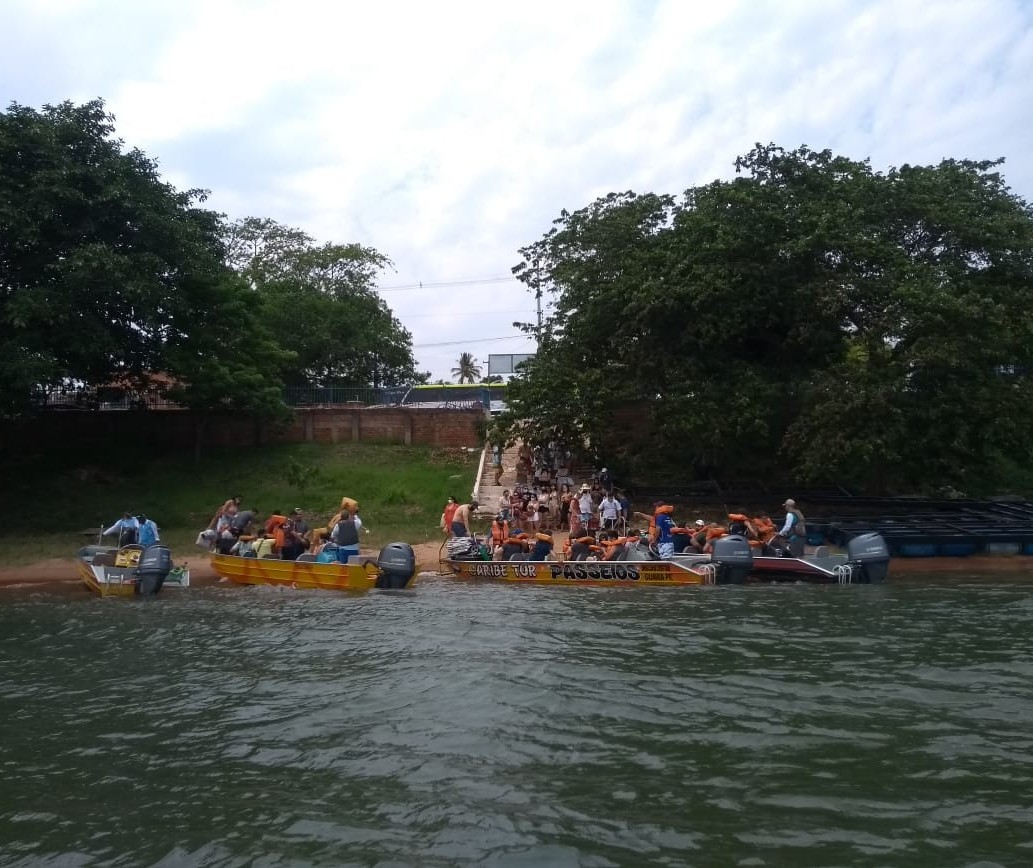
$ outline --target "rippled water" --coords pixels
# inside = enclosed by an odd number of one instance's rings
[[[430,579],[411,592],[351,597],[330,593],[212,587],[141,601],[25,591],[0,593],[0,865],[751,865],[1033,865],[1033,584],[915,582],[897,586],[603,589],[466,586]]]

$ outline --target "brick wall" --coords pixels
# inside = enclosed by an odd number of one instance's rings
[[[304,408],[296,410],[293,420],[285,426],[262,425],[243,413],[210,416],[205,423],[204,441],[205,447],[305,441],[327,443],[380,441],[437,445],[478,447],[483,444],[477,428],[485,417],[483,411],[412,408],[357,408]],[[56,450],[85,449],[102,444],[116,446],[120,443],[132,441],[156,447],[189,449],[194,447],[197,416],[190,411],[167,410],[163,411],[49,411],[28,420],[0,423],[0,449],[22,449],[36,453]]]

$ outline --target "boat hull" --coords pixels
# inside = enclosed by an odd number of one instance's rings
[[[107,549],[97,546],[84,548],[76,559],[77,574],[86,588],[100,596],[127,597],[141,595],[154,595],[164,588],[170,587],[187,588],[190,582],[190,570],[184,566],[174,567],[166,573],[155,575],[147,572],[139,573],[140,551]]]
[[[603,585],[691,586],[725,584],[720,567],[705,556],[694,555],[667,561],[562,562],[446,560],[442,562],[442,572],[456,579],[551,585]],[[821,558],[754,557],[745,581],[750,584],[788,582],[814,584],[842,584],[864,582],[861,571],[850,568],[844,556]]]
[[[231,555],[217,555],[212,557],[212,566],[219,576],[233,583],[243,585],[267,585],[312,590],[330,590],[363,593],[376,588],[381,572],[374,558],[364,558],[358,563],[321,563],[313,561],[294,561],[271,558],[248,558]],[[411,587],[415,578],[414,573],[403,587]]]
[[[627,586],[636,585],[663,586],[712,584],[714,580],[713,571],[708,565],[684,565],[668,561],[640,561],[596,562],[590,561],[564,562],[443,560],[444,572],[459,580],[487,580],[522,584],[561,585]]]

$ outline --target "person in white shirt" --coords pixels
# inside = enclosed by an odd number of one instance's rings
[[[621,511],[620,503],[613,497],[612,493],[608,493],[600,503],[599,510],[602,528],[608,530],[612,530],[616,529]]]
[[[578,499],[579,509],[583,526],[587,529],[589,524],[593,508],[593,501],[590,488],[586,483],[581,487]]]
[[[118,543],[119,547],[136,543],[138,538],[140,524],[137,518],[127,511],[120,520],[117,521],[110,527],[102,532],[102,536],[107,536],[117,534],[119,538]]]

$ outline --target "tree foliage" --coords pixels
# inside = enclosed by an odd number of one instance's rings
[[[771,144],[736,160],[737,178],[688,189],[682,197],[613,193],[574,213],[563,212],[544,238],[524,249],[515,273],[535,292],[541,279],[554,301],[537,356],[509,388],[509,427],[532,439],[561,436],[628,472],[833,480],[874,490],[931,488],[948,485],[970,490],[1000,481],[1000,469],[1030,460],[1023,436],[1033,419],[1033,308],[1033,210],[1009,190],[997,170],[1000,161],[945,161],[936,166],[905,166],[878,173],[866,162],[802,148],[790,152]]]
[[[376,250],[357,244],[316,244],[308,234],[267,219],[247,218],[228,225],[226,233],[227,261],[255,291],[263,320],[280,345],[295,355],[279,372],[284,382],[291,385],[391,386],[414,381],[416,374],[410,335],[374,290],[377,276],[392,263]]]
[[[474,355],[469,352],[462,352],[458,358],[456,366],[451,369],[452,376],[456,377],[459,384],[469,383],[471,384],[476,383],[481,376],[481,367],[477,363]]]
[[[302,231],[253,217],[227,226],[221,216],[204,208],[205,191],[178,191],[161,179],[155,161],[116,138],[114,120],[99,99],[79,106],[68,102],[38,110],[13,103],[0,116],[0,414],[24,412],[36,390],[64,383],[78,387],[150,381],[150,374],[163,373],[172,385],[168,396],[197,411],[245,410],[269,419],[285,416],[284,384],[395,385],[415,377],[410,337],[372,289],[377,275],[391,263],[381,253],[358,244],[317,244]]]

